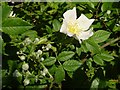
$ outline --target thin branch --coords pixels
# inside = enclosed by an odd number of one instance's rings
[[[120,37],[119,37],[115,39],[109,42],[108,42],[102,46],[100,47],[103,48],[110,45],[111,44],[119,40],[120,40]]]

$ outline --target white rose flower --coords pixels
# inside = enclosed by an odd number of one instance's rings
[[[69,10],[64,13],[63,16],[64,17],[62,26],[61,27],[60,32],[66,34],[70,37],[74,37],[79,40],[80,44],[81,42],[81,40],[85,40],[92,36],[93,34],[92,29],[89,29],[91,25],[94,21],[94,19],[88,19],[84,14],[80,14],[82,15],[77,19],[75,18],[77,18],[76,11],[76,7],[75,7],[71,10]]]
[[[30,80],[28,79],[24,79],[23,84],[24,82],[24,86],[28,85],[30,82]]]
[[[25,62],[22,66],[23,71],[24,70],[28,70],[29,69],[29,65],[26,63]]]

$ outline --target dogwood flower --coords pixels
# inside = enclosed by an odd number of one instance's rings
[[[91,24],[94,22],[94,19],[88,19],[84,14],[80,14],[82,15],[77,19],[76,11],[76,7],[75,7],[71,10],[69,10],[64,13],[63,16],[64,17],[62,26],[61,27],[60,32],[66,34],[70,37],[75,37],[78,41],[79,39],[80,44],[81,42],[81,40],[85,40],[92,36],[93,34],[92,30],[93,28],[90,29]]]

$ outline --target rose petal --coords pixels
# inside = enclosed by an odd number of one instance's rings
[[[63,15],[64,19],[66,19],[66,21],[70,22],[69,21],[69,20],[74,21],[75,21],[77,17],[76,14],[76,8],[75,6],[72,10],[67,10]]]
[[[94,21],[94,19],[88,19],[84,14],[80,14],[82,15],[77,19],[78,24],[79,22],[79,27],[83,29],[84,30],[88,30],[91,25]]]
[[[81,31],[79,35],[77,35],[75,36],[79,39],[78,40],[80,39],[85,40],[92,36],[93,34],[92,30],[94,29],[92,27],[91,29],[87,31],[82,32]]]
[[[65,20],[66,19],[63,19],[63,23],[60,29],[60,33],[61,32],[65,34],[67,33],[67,24]]]

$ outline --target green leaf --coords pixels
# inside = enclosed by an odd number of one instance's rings
[[[73,57],[75,53],[72,51],[65,51],[61,52],[58,56],[57,59],[61,61],[65,61]]]
[[[78,61],[74,60],[68,60],[70,61],[65,61],[63,64],[64,69],[67,71],[74,71],[78,69],[81,65],[82,64]]]
[[[102,5],[101,9],[102,11],[103,12],[107,10],[111,10],[112,8],[112,4],[114,3],[110,2],[104,2]],[[113,0],[113,1],[114,1],[115,0]]]
[[[93,59],[96,64],[100,65],[104,65],[104,61],[102,60],[101,55],[98,54],[94,56]]]
[[[62,66],[59,66],[55,73],[55,82],[59,84],[62,82],[65,77],[65,72]]]
[[[54,64],[50,69],[49,67],[49,71],[53,76],[54,74],[57,69],[57,68]]]
[[[3,5],[2,6],[2,22],[6,19],[7,19],[9,15],[12,8],[9,6],[5,4]]]
[[[90,39],[86,40],[86,43],[85,43],[88,50],[92,52],[93,53],[99,53],[100,51],[100,49],[97,43],[95,43],[95,42],[92,38],[88,38]]]
[[[71,72],[67,71],[68,76],[71,78],[73,77],[74,72]]]
[[[56,62],[56,58],[54,57],[50,57],[46,59],[42,62],[42,63],[47,66],[51,66],[52,65]]]
[[[82,52],[81,48],[76,47],[76,52],[78,55],[79,57],[81,54],[81,50]]]
[[[99,79],[97,78],[93,80],[90,88],[92,88],[89,90],[97,90],[99,85]]]
[[[106,41],[110,35],[110,32],[102,30],[98,30],[98,32],[97,30],[91,38],[95,40],[94,41],[97,43],[100,43]]]
[[[59,31],[60,29],[61,24],[60,23],[57,19],[54,19],[53,22],[53,30],[55,31]]]
[[[9,18],[5,20],[2,24],[2,29],[4,33],[11,35],[16,35],[24,33],[25,31],[33,27],[27,22],[22,20],[23,19],[17,18]]]
[[[30,39],[34,39],[33,40],[37,37],[37,32],[32,30],[29,30],[25,32],[21,35],[24,39],[27,35]]]
[[[101,58],[104,60],[109,62],[110,61],[114,59],[114,57],[108,53],[101,53]]]
[[[8,60],[9,72],[9,74],[13,74],[12,73],[15,69],[17,66],[17,62],[16,61]]]

